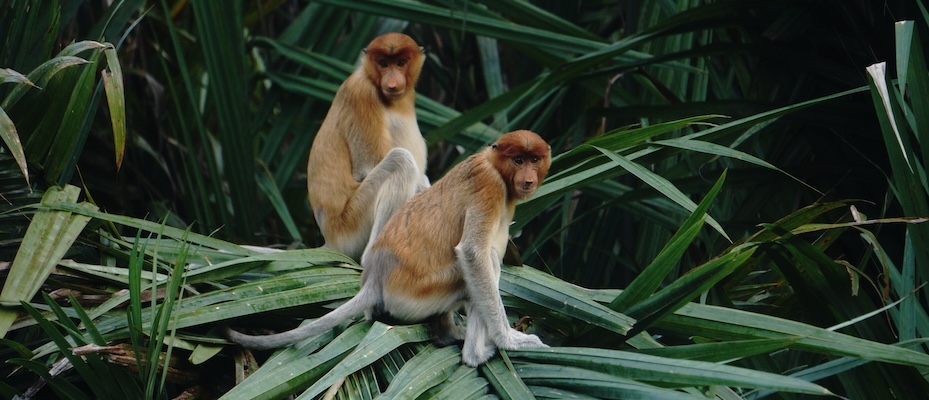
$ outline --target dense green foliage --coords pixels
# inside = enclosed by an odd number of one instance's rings
[[[929,159],[929,78],[924,56],[929,14],[922,0],[870,2],[788,1],[330,0],[304,1],[8,0],[0,9],[0,231],[0,372],[3,397],[162,398],[190,395],[208,398],[279,398],[286,395],[405,398],[787,398],[835,394],[850,398],[922,398],[929,390],[927,287],[929,279]],[[417,115],[430,152],[428,175],[435,181],[452,165],[510,129],[533,129],[552,144],[555,156],[549,178],[534,198],[519,206],[512,232],[525,266],[504,266],[500,289],[512,321],[538,333],[552,349],[505,352],[477,370],[460,365],[459,347],[434,348],[425,327],[356,322],[279,352],[247,352],[218,338],[219,324],[280,330],[323,312],[357,292],[359,265],[342,255],[317,248],[322,242],[306,201],[306,154],[336,89],[370,38],[387,31],[406,31],[428,50],[418,89]]]

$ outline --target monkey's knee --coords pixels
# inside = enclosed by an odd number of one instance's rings
[[[390,167],[391,170],[399,172],[405,176],[413,177],[408,181],[413,182],[417,182],[420,180],[419,175],[419,168],[412,154],[408,149],[400,147],[395,147],[389,151],[382,161],[383,165]]]

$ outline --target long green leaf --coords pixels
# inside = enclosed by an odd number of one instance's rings
[[[629,315],[639,319],[629,334],[635,334],[648,328],[657,321],[688,303],[694,298],[707,290],[748,261],[757,248],[754,244],[745,244],[720,257],[705,263],[648,298],[629,307],[626,311]]]
[[[689,360],[672,359],[615,350],[561,347],[545,349],[531,349],[509,352],[514,356],[534,361],[588,369],[623,378],[674,386],[694,386],[715,385],[760,388],[800,393],[826,395],[831,394],[827,389],[803,380],[769,373],[713,363]]]
[[[432,399],[475,399],[480,396],[487,394],[489,384],[487,380],[477,375],[479,370],[463,365],[459,365],[442,383],[426,391],[421,397]]]
[[[46,61],[29,73],[28,78],[31,82],[35,82],[38,87],[30,85],[21,85],[14,87],[0,105],[0,108],[8,109],[12,106],[31,88],[40,88],[48,82],[53,77],[66,68],[74,66],[87,64],[90,62],[80,57],[72,56],[59,56]]]
[[[503,353],[501,357],[495,357],[480,366],[480,370],[486,378],[490,385],[494,388],[497,395],[506,400],[531,398],[532,394],[527,386],[517,374],[507,354]]]
[[[822,195],[823,193],[800,179],[761,159],[751,155],[732,148],[713,143],[695,140],[690,140],[679,138],[654,141],[654,144],[673,147],[693,151],[722,156],[744,161],[780,172],[807,187]]]
[[[720,176],[712,188],[700,203],[696,209],[668,242],[651,264],[643,270],[609,306],[613,310],[620,311],[625,310],[653,294],[676,265],[676,263],[688,248],[701,229],[705,220],[706,213],[721,188],[726,176],[725,170]]]
[[[674,186],[671,182],[638,164],[630,161],[624,157],[602,148],[596,148],[617,164],[637,177],[688,211],[692,213],[697,209],[697,205],[687,196]],[[732,241],[718,222],[707,214],[707,222],[724,237],[731,242]]]
[[[311,399],[322,392],[340,378],[356,371],[374,362],[399,346],[406,343],[421,342],[429,340],[429,333],[425,326],[421,325],[399,326],[391,326],[376,322],[371,328],[356,349],[341,362],[300,395],[299,399]]]
[[[704,398],[673,390],[647,384],[622,376],[608,374],[588,369],[578,368],[569,366],[542,364],[519,364],[518,372],[529,384],[541,384],[565,388],[577,393],[587,395],[594,398],[617,399],[682,399],[700,399]]]
[[[789,339],[796,338],[798,343],[790,348],[838,356],[845,356],[912,366],[929,367],[929,355],[847,335],[791,320],[738,310],[690,303],[685,305],[657,323],[658,327],[697,336],[733,339]]]
[[[127,133],[125,103],[125,92],[121,67],[114,47],[110,45],[104,51],[107,63],[107,69],[101,70],[102,77],[110,115],[114,144],[116,165],[117,171],[122,164],[123,158],[125,151],[125,142]]]
[[[29,301],[38,291],[57,263],[65,254],[89,220],[88,217],[67,212],[40,209],[35,215],[25,235],[5,281],[3,288],[0,292],[0,338],[5,336],[17,314],[17,309],[13,306],[22,301]],[[42,204],[69,202],[77,209],[88,211],[96,211],[96,207],[86,203],[75,204],[80,193],[80,188],[69,185],[62,189],[50,188],[42,198]]]
[[[381,395],[388,399],[399,398],[418,398],[421,394],[445,381],[458,367],[461,361],[461,353],[457,346],[450,346],[439,348],[428,344],[424,349],[406,363],[394,377],[387,389]]]
[[[335,339],[330,341],[322,350],[307,356],[293,358],[287,364],[266,364],[244,381],[234,387],[223,395],[220,399],[275,399],[284,397],[306,387],[312,382],[316,381],[329,371],[365,338],[367,333],[371,328],[370,324],[365,323],[352,325]],[[300,348],[288,348],[283,351],[290,354],[299,353]]]
[[[633,350],[632,352],[675,359],[683,359],[713,362],[723,362],[750,357],[756,355],[769,353],[786,348],[795,343],[797,339],[784,338],[786,339],[760,339],[728,341],[671,346],[665,347]]]
[[[500,287],[501,291],[530,302],[567,315],[620,334],[626,334],[631,328],[634,320],[629,317],[590,300],[576,292],[570,284],[526,266],[521,267],[504,267],[501,272]]]
[[[25,154],[18,134],[15,125],[6,112],[0,107],[0,139],[2,139],[6,147],[15,159],[18,166],[23,175],[27,185],[29,184],[29,178],[28,167]]]

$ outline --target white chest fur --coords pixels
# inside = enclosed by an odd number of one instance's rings
[[[386,111],[387,124],[393,143],[393,147],[401,147],[409,150],[412,154],[419,167],[421,172],[425,172],[426,162],[426,145],[418,126],[415,116],[390,111]]]
[[[504,216],[501,220],[493,237],[492,246],[499,259],[494,261],[500,262],[505,252],[509,238],[509,227],[512,221],[511,218]]]

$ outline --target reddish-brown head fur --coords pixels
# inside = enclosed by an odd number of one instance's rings
[[[546,175],[551,163],[551,150],[549,145],[536,133],[526,130],[517,130],[503,135],[492,145],[491,162],[500,173],[507,185],[508,196],[513,199],[522,200],[532,196]]]
[[[367,76],[374,85],[379,88],[382,100],[389,104],[401,98],[406,94],[412,94],[420,73],[424,60],[422,49],[413,39],[403,33],[387,33],[376,38],[366,47],[363,65]]]

